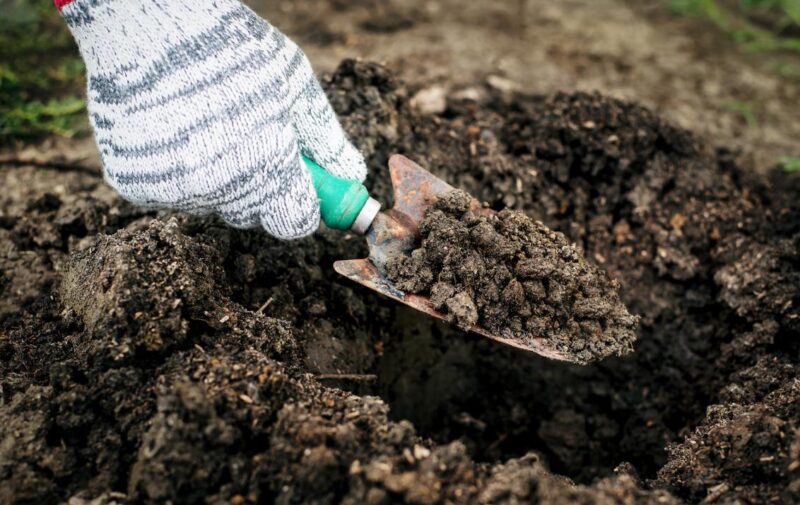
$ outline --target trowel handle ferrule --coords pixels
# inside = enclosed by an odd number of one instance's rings
[[[364,235],[380,209],[380,204],[369,196],[368,191],[364,185],[359,182],[337,177],[329,173],[311,159],[302,156],[310,172],[319,201],[322,219],[328,227],[339,230],[350,230]]]

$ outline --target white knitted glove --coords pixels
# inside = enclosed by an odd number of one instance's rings
[[[312,234],[319,225],[319,206],[309,174],[300,157],[302,152],[335,175],[361,181],[367,176],[363,157],[347,139],[303,52],[288,38],[237,0],[55,0],[80,47],[88,75],[88,109],[104,164],[106,181],[128,200],[141,205],[169,208],[195,213],[216,213],[233,226],[245,228],[261,226],[269,233],[284,240]]]

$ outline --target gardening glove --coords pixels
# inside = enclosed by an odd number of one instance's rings
[[[262,227],[275,238],[290,239],[309,235],[319,227],[320,209],[311,178],[301,158],[301,152],[337,176],[363,182],[367,168],[359,151],[349,142],[312,70],[305,54],[279,31],[237,0],[54,0],[78,43],[87,70],[89,115],[103,161],[105,180],[126,199],[143,206],[169,208],[198,214],[215,213],[237,228]]]

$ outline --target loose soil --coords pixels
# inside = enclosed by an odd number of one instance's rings
[[[552,362],[430,320],[335,276],[331,266],[335,259],[364,257],[367,249],[359,238],[328,231],[295,243],[278,242],[257,231],[233,230],[212,219],[146,213],[124,204],[95,175],[14,165],[0,169],[0,411],[0,503],[133,503],[371,503],[566,503],[797,502],[800,498],[800,228],[797,176],[779,173],[756,177],[733,151],[714,150],[641,106],[595,94],[522,95],[475,83],[482,97],[447,95],[445,111],[427,116],[412,109],[408,89],[381,65],[345,61],[324,85],[346,128],[370,162],[372,193],[389,204],[388,155],[401,152],[498,210],[512,207],[560,232],[620,283],[620,298],[641,320],[633,353],[584,367]],[[331,380],[331,374],[357,374],[375,381]]]
[[[388,277],[403,291],[429,296],[436,309],[446,313],[449,320],[465,331],[477,325],[523,346],[532,346],[534,338],[545,338],[547,346],[582,364],[614,354],[622,355],[632,351],[637,319],[629,314],[619,298],[619,285],[594,265],[587,262],[580,251],[561,234],[517,211],[504,210],[487,216],[471,208],[473,200],[470,194],[457,190],[439,196],[420,224],[420,243],[409,255],[392,258],[386,264]]]

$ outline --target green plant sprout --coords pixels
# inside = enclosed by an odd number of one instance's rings
[[[791,173],[796,173],[800,172],[800,157],[786,156],[779,158],[778,163],[781,168],[786,172]]]
[[[69,137],[86,130],[85,103],[80,96],[84,81],[83,74],[84,69],[73,42],[51,1],[44,0],[11,0],[4,2],[3,14],[0,18],[0,144],[35,140],[50,133]]]
[[[736,2],[723,2],[715,0],[671,0],[670,5],[675,13],[705,18],[709,20],[745,49],[752,52],[793,53],[800,53],[800,0],[740,0]],[[780,73],[791,78],[798,69],[792,65],[793,68],[782,67],[785,71]]]

